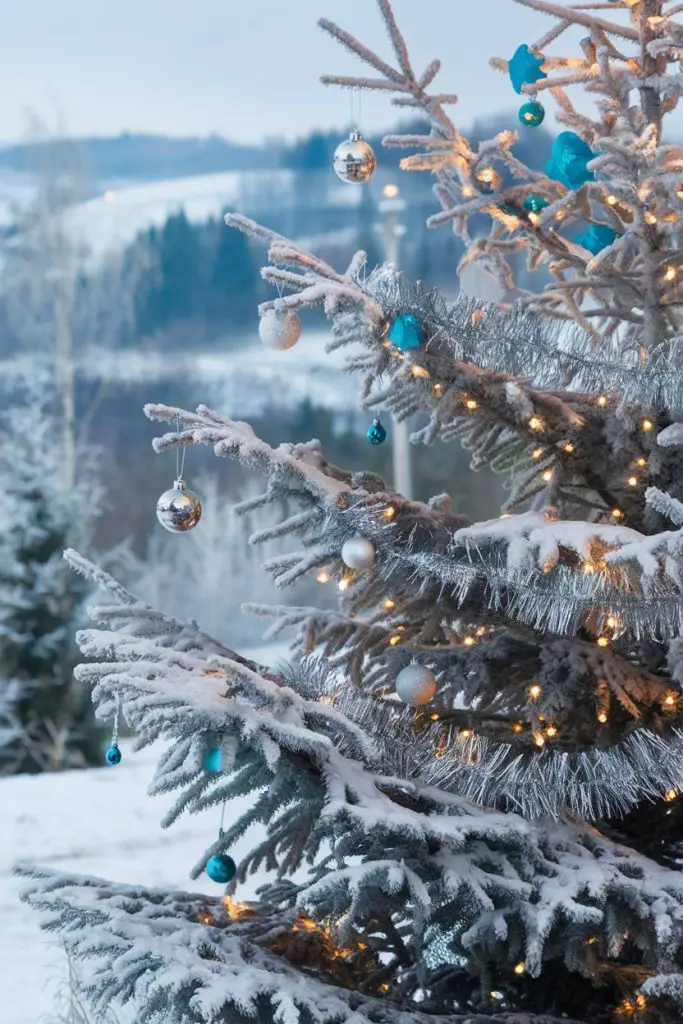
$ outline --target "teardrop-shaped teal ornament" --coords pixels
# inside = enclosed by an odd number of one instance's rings
[[[398,314],[391,322],[388,333],[388,337],[392,344],[402,351],[407,351],[420,348],[422,341],[420,325],[418,320],[413,314]]]
[[[203,770],[208,773],[217,773],[221,771],[222,755],[221,747],[215,747],[207,750],[204,755],[203,762]]]

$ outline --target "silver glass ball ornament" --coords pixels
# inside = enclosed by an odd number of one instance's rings
[[[285,350],[294,346],[298,341],[301,335],[301,322],[295,310],[270,308],[260,317],[258,330],[261,341],[267,348],[275,350]]]
[[[350,133],[349,138],[338,145],[333,155],[333,168],[338,177],[343,181],[349,183],[362,183],[368,181],[374,172],[377,164],[376,156],[371,146],[366,142],[358,130]]]
[[[342,560],[347,567],[353,569],[366,569],[373,565],[375,558],[375,550],[373,545],[370,540],[359,535],[347,539],[343,545],[341,551]]]
[[[202,508],[199,497],[186,487],[184,480],[180,478],[174,482],[173,487],[162,494],[157,501],[156,511],[158,520],[163,527],[170,532],[177,533],[184,533],[194,528],[201,518]]]
[[[395,682],[395,690],[400,699],[406,704],[418,706],[429,704],[436,691],[437,685],[435,675],[425,666],[413,661],[398,673]]]

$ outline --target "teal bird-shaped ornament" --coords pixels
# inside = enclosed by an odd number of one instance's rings
[[[545,170],[549,177],[560,182],[570,189],[575,189],[589,181],[593,181],[595,177],[593,172],[588,169],[587,164],[599,154],[592,151],[586,142],[573,132],[567,131],[559,134],[554,141],[552,145],[550,160],[546,163]]]
[[[619,237],[617,232],[606,224],[591,224],[583,234],[576,238],[576,242],[594,255],[596,255],[604,249],[611,245]]]
[[[535,55],[526,44],[521,44],[517,49],[508,63],[508,72],[513,87],[518,94],[522,93],[524,84],[532,84],[541,79],[547,78],[547,74],[540,69],[545,59],[542,55]]]

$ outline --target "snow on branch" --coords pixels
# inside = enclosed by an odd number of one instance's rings
[[[166,1024],[205,1024],[227,1016],[268,1024],[304,1024],[373,1024],[390,1019],[395,1024],[530,1024],[583,1024],[564,1017],[522,1014],[450,1013],[445,1017],[402,1008],[398,1001],[358,991],[374,958],[361,941],[341,951],[323,929],[301,914],[277,912],[274,908],[191,894],[116,884],[93,878],[60,874],[25,866],[19,872],[33,886],[23,899],[43,916],[45,929],[58,932],[70,955],[83,964],[84,991],[97,1013],[107,1012],[112,1004],[134,1003],[138,1020],[162,1015]]]
[[[632,25],[594,14],[587,5],[566,6],[539,0],[517,0],[557,21],[531,49],[541,51],[543,78],[521,89],[532,96],[544,89],[558,102],[557,118],[581,148],[586,171],[570,181],[559,171],[554,149],[543,173],[529,169],[513,154],[516,132],[506,129],[475,147],[457,128],[443,107],[456,97],[427,91],[441,65],[433,60],[421,77],[415,74],[389,0],[377,0],[396,55],[396,66],[387,63],[347,32],[325,19],[320,27],[377,72],[378,78],[324,75],[324,84],[394,92],[393,103],[422,110],[431,125],[429,133],[387,136],[384,145],[419,149],[400,163],[405,170],[426,170],[437,176],[434,191],[443,211],[429,219],[429,225],[451,224],[470,247],[460,266],[476,261],[498,281],[506,295],[513,288],[512,256],[526,250],[532,271],[547,265],[554,282],[542,295],[518,292],[529,307],[582,326],[598,345],[624,332],[637,349],[650,354],[679,331],[677,288],[671,287],[680,260],[674,225],[679,215],[674,168],[683,156],[682,147],[661,143],[663,117],[674,109],[683,91],[678,59],[683,39],[683,28],[672,16],[640,17],[641,7],[628,4]],[[579,56],[558,56],[544,51],[574,26],[590,31]],[[565,89],[579,83],[598,98],[596,116],[577,112]],[[484,213],[491,219],[490,232],[473,240],[469,233],[469,218]],[[491,64],[507,75],[510,62],[496,57]],[[640,105],[630,102],[633,89],[640,94]],[[630,52],[619,50],[625,42]]]

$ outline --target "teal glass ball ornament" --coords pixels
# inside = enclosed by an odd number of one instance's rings
[[[545,110],[542,104],[538,101],[534,100],[530,100],[522,105],[518,113],[519,119],[522,124],[527,126],[536,127],[542,124],[545,116]]]
[[[422,339],[420,325],[418,320],[413,314],[399,314],[393,318],[388,333],[388,337],[392,344],[402,351],[407,351],[417,349],[422,345]]]
[[[544,197],[536,194],[532,194],[525,197],[522,205],[527,212],[539,213],[540,212],[549,205],[549,201]]]
[[[372,445],[381,445],[386,439],[388,433],[378,418],[375,418],[367,431],[366,436],[368,442]]]
[[[117,766],[122,760],[122,755],[119,747],[117,743],[112,743],[105,753],[105,762],[111,766]]]
[[[234,878],[237,869],[233,858],[226,854],[221,853],[211,856],[206,865],[206,873],[211,880],[220,884],[227,884]]]

